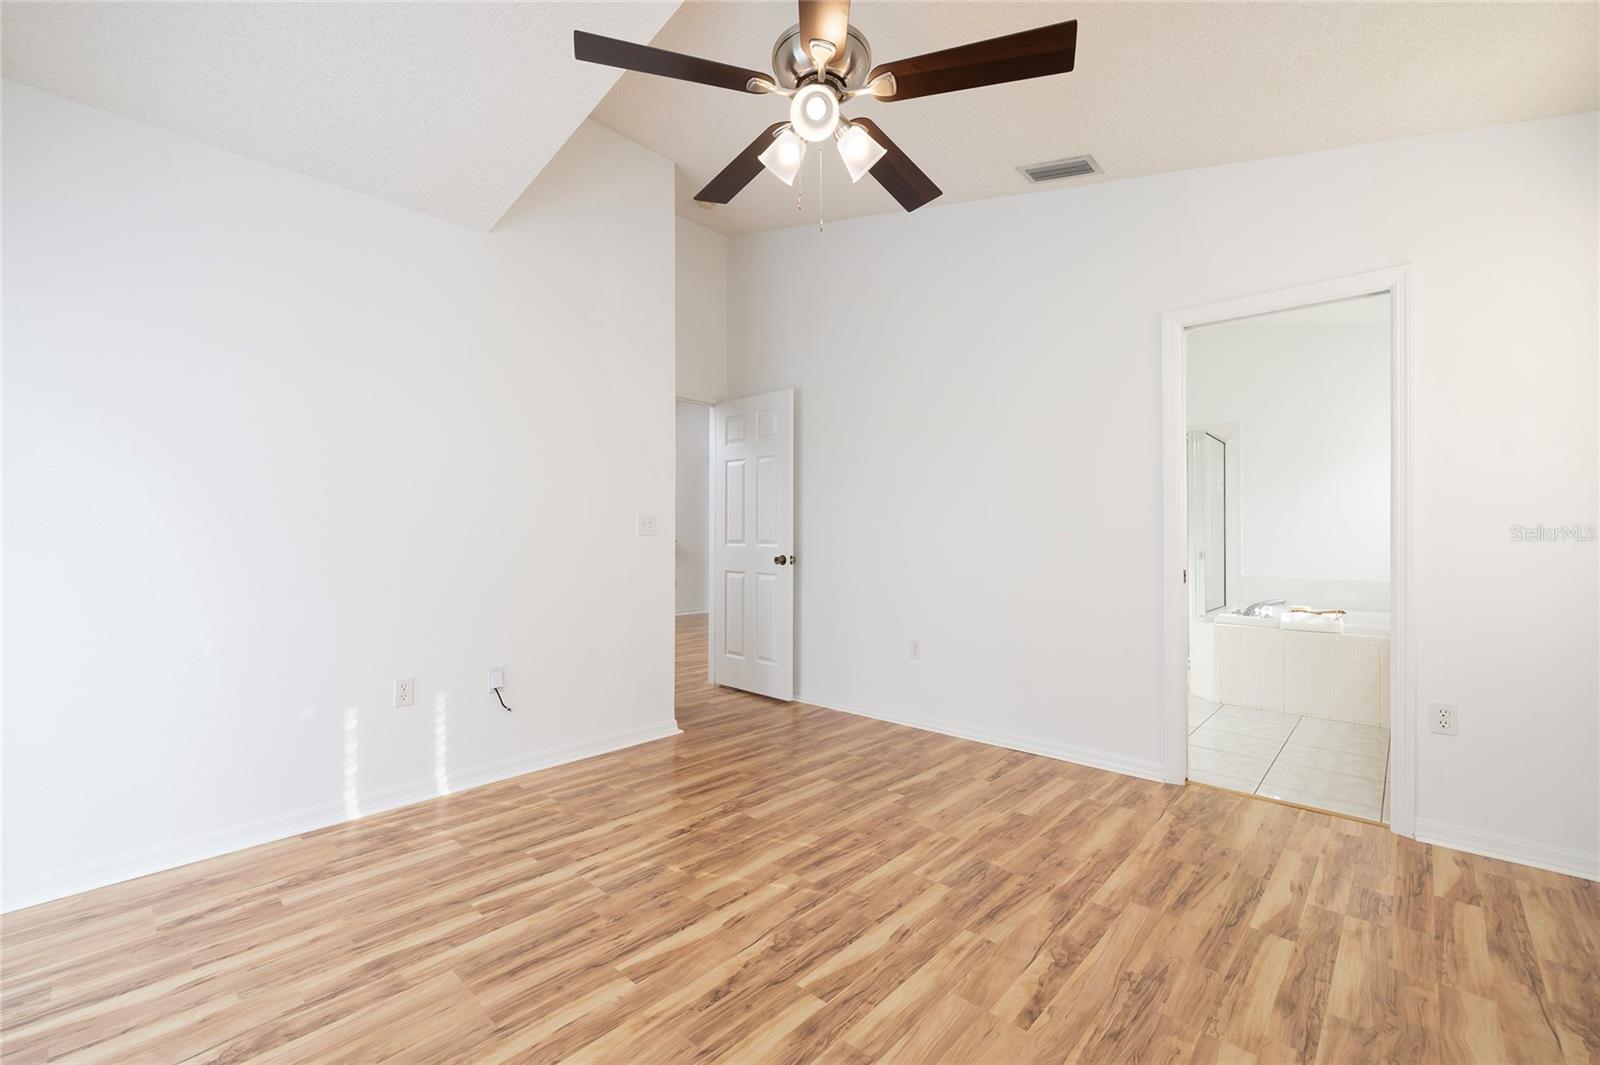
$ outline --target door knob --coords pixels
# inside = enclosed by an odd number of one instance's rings
[[[774,563],[781,566],[786,564],[787,562],[786,556],[779,555],[774,558]]]

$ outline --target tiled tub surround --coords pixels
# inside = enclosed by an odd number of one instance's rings
[[[1190,621],[1190,691],[1204,700],[1225,705],[1268,709],[1301,716],[1389,728],[1390,652],[1389,636],[1366,632],[1336,634],[1216,624],[1208,618]]]
[[[1189,778],[1198,782],[1376,821],[1387,820],[1388,728],[1235,705],[1221,705],[1190,695]]]

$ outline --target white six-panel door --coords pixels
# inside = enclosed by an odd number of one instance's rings
[[[715,683],[786,700],[793,698],[793,390],[783,390],[719,404],[712,420],[712,569],[710,599],[710,678]]]

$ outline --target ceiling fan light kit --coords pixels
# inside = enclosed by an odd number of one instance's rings
[[[787,185],[793,185],[805,156],[806,142],[791,129],[783,128],[768,147],[757,157],[763,166]]]
[[[810,143],[820,143],[834,135],[840,121],[840,100],[831,87],[815,81],[796,91],[791,101],[790,116],[790,127],[801,137]]]
[[[891,102],[1067,72],[1074,67],[1077,23],[1073,20],[873,66],[867,38],[849,23],[849,0],[799,0],[799,23],[779,35],[772,54],[772,75],[575,30],[574,45],[576,59],[738,91],[789,97],[789,120],[766,129],[694,197],[703,204],[728,202],[764,169],[792,186],[804,160],[807,146],[834,139],[853,183],[869,173],[906,211],[913,211],[943,193],[871,120],[844,118],[841,105],[861,97]]]
[[[886,149],[871,137],[862,125],[844,122],[836,133],[841,157],[854,184],[871,171],[886,154]]]

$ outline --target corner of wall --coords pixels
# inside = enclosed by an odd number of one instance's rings
[[[676,277],[676,396],[714,404],[727,396],[728,360],[728,241],[726,236],[678,216],[675,221]]]

